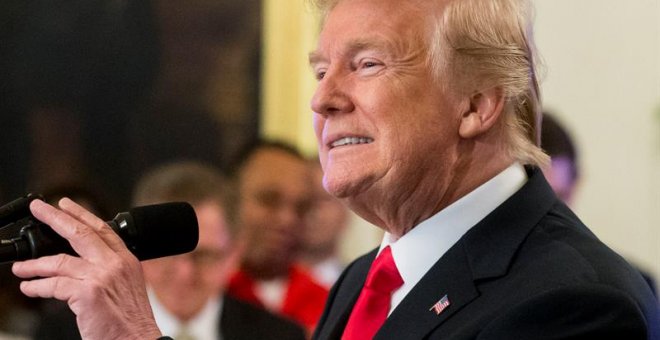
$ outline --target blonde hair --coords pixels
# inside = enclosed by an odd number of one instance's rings
[[[505,139],[506,152],[514,159],[524,164],[541,166],[549,163],[549,157],[540,149],[540,135],[541,113],[540,96],[535,63],[535,51],[531,38],[531,6],[528,0],[455,0],[449,2],[432,21],[432,32],[429,44],[429,65],[438,80],[450,91],[463,95],[467,95],[491,88],[501,88],[505,99],[503,122],[506,128]],[[324,22],[327,15],[341,0],[310,0],[320,11]]]
[[[507,132],[505,145],[510,156],[524,164],[545,165],[550,158],[539,148],[540,140],[541,108],[535,61],[535,51],[531,38],[531,6],[527,0],[459,0],[450,2],[435,22],[430,49],[430,65],[439,80],[443,75],[451,80],[452,89],[462,94],[468,94],[495,87],[501,88],[505,99],[503,117]]]

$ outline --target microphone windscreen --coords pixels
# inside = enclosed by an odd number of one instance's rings
[[[141,260],[146,260],[165,256],[176,255],[192,251],[197,246],[199,234],[198,229],[198,224],[195,212],[191,205],[182,201],[137,207],[129,211],[134,223],[136,233],[134,241],[135,248],[133,252],[136,257]]]

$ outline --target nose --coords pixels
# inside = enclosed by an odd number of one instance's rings
[[[324,78],[319,81],[311,102],[311,107],[314,112],[323,116],[326,116],[338,113],[353,111],[354,105],[350,97],[348,83],[340,74],[332,74],[328,71],[325,75]]]
[[[291,229],[291,225],[292,226],[299,224],[301,217],[295,209],[295,207],[289,206],[284,206],[286,207],[281,207],[278,211],[276,216],[280,226],[284,229]]]

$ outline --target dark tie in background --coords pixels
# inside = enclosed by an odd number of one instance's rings
[[[342,337],[343,340],[359,340],[372,339],[387,317],[390,306],[392,292],[403,284],[403,280],[394,262],[391,251],[391,247],[387,246],[381,252],[373,263],[368,273],[366,281],[348,321]]]

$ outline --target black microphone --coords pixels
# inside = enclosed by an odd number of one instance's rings
[[[29,205],[33,199],[44,199],[39,195],[30,193],[25,196],[14,200],[6,204],[0,208],[0,227],[2,227],[31,215],[29,208]]]
[[[192,251],[197,245],[199,235],[196,215],[193,209],[188,203],[180,202],[174,202],[132,208],[127,212],[119,213],[113,220],[106,223],[117,233],[124,242],[129,250],[141,261],[161,257],[181,254]],[[67,241],[46,225],[40,222],[30,215],[19,221],[23,226],[20,231],[20,236],[9,240],[0,240],[0,262],[10,262],[38,258],[44,256],[65,253],[77,256]]]

